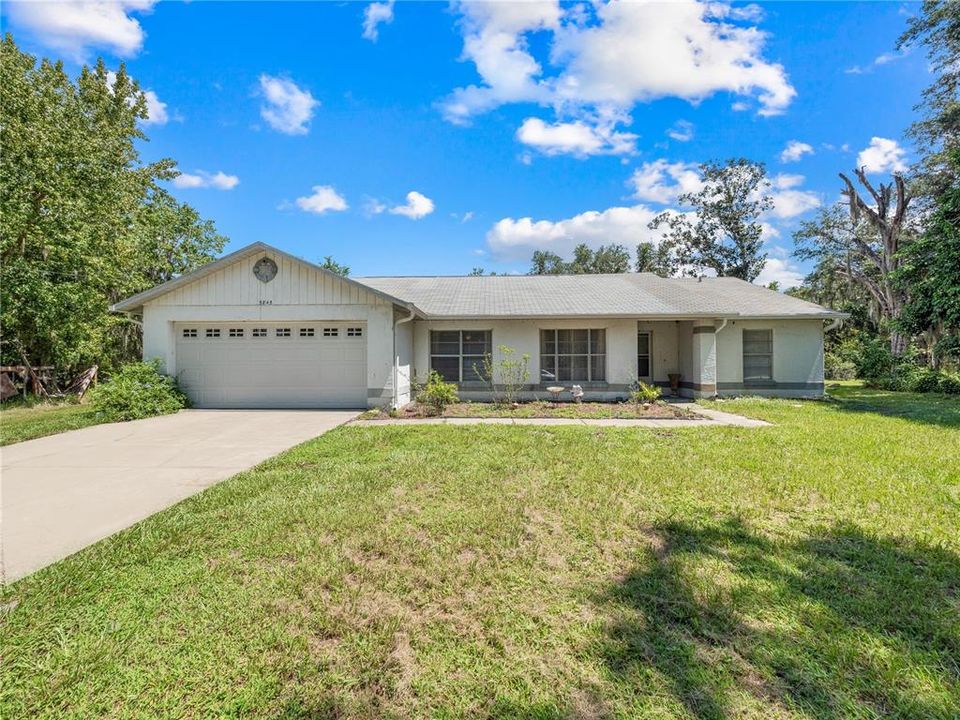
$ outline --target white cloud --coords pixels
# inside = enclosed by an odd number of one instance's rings
[[[664,97],[679,97],[696,103],[722,90],[758,99],[762,116],[782,113],[796,94],[783,68],[762,58],[767,34],[754,27],[735,23],[749,19],[722,3],[606,3],[593,7],[594,22],[582,22],[583,8],[565,15],[557,2],[495,3],[461,3],[458,7],[464,15],[464,59],[474,63],[483,83],[458,89],[442,104],[447,118],[458,121],[508,102],[539,102],[561,107],[613,107],[626,112],[636,103]],[[549,61],[559,71],[548,77],[528,44],[528,35],[538,31],[550,31]]]
[[[773,257],[768,257],[764,267],[753,283],[766,286],[772,282],[777,282],[781,290],[786,290],[801,285],[805,275],[799,267],[787,258]]]
[[[123,57],[135,56],[142,48],[145,34],[138,20],[130,14],[149,12],[157,0],[70,0],[61,2],[9,2],[5,5],[11,24],[30,33],[46,46],[69,55],[73,60],[84,60],[91,48],[99,48]]]
[[[664,159],[658,159],[644,164],[634,172],[629,181],[634,188],[634,197],[640,200],[662,204],[674,203],[680,194],[697,192],[703,187],[697,164],[678,162],[671,163]]]
[[[789,141],[780,155],[781,162],[794,162],[798,161],[806,154],[814,154],[814,149],[810,144],[795,140]]]
[[[909,54],[909,50],[905,50],[900,52],[886,52],[878,56],[869,64],[865,66],[857,65],[849,67],[843,71],[847,74],[868,74],[873,72],[875,68],[901,60]]]
[[[412,220],[418,220],[432,213],[435,207],[433,201],[424,195],[416,191],[412,191],[406,194],[406,204],[397,206],[390,208],[388,212],[392,214],[401,215]]]
[[[667,135],[671,138],[679,142],[687,142],[693,139],[694,135],[694,125],[688,121],[684,120],[679,120],[667,131]]]
[[[378,26],[381,24],[390,24],[393,20],[393,8],[394,4],[393,0],[388,0],[385,2],[371,2],[365,9],[364,13],[363,30],[362,37],[373,42],[378,41]]]
[[[586,157],[591,155],[608,154],[616,155],[634,153],[637,138],[636,134],[614,131],[612,124],[599,124],[591,126],[580,120],[549,124],[538,118],[531,118],[525,119],[515,135],[520,142],[535,148],[547,155],[569,154],[579,157]]]
[[[312,195],[297,198],[295,203],[302,211],[318,214],[323,214],[329,211],[343,211],[349,208],[346,200],[330,185],[318,185],[312,187]]]
[[[169,119],[167,108],[167,104],[161,101],[155,92],[151,90],[147,90],[143,92],[147,108],[148,118],[144,120],[144,124],[153,124],[162,125],[167,123]]]
[[[797,174],[778,174],[771,179],[771,188],[770,193],[773,200],[773,207],[769,212],[770,216],[779,219],[788,219],[796,217],[822,205],[819,194],[809,191],[798,189],[805,181],[805,177]]]
[[[487,233],[486,240],[491,253],[497,260],[528,260],[535,250],[547,250],[566,256],[581,242],[593,247],[610,243],[626,245],[631,248],[641,241],[659,242],[663,232],[650,230],[647,225],[659,213],[643,205],[636,205],[631,207],[612,207],[602,211],[588,211],[560,221],[540,220],[536,221],[529,217],[500,219]]]
[[[309,91],[298,87],[293,81],[283,78],[262,74],[259,79],[260,89],[265,101],[260,110],[261,117],[275,130],[289,135],[302,135],[307,133],[314,110],[320,104]]]
[[[220,190],[230,190],[240,183],[239,178],[234,175],[230,175],[220,171],[213,173],[201,170],[196,170],[195,173],[182,173],[172,180],[175,187],[186,189],[199,188],[212,188]]]
[[[893,139],[884,138],[873,136],[868,147],[860,151],[857,158],[857,167],[864,167],[867,172],[877,173],[892,172],[905,172],[908,168],[906,160],[906,151]]]

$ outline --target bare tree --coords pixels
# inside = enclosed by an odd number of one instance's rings
[[[911,198],[902,175],[893,174],[893,183],[880,183],[877,190],[867,178],[865,168],[855,169],[855,176],[874,202],[873,206],[865,202],[851,180],[843,173],[839,174],[847,188],[841,192],[846,197],[851,220],[856,228],[863,222],[876,233],[876,242],[871,242],[860,233],[850,233],[850,239],[865,261],[876,269],[875,273],[854,272],[853,268],[847,268],[851,275],[850,279],[864,286],[879,304],[884,315],[891,320],[891,352],[898,357],[906,348],[907,338],[896,326],[907,299],[905,291],[896,282],[893,274],[901,264],[899,252],[907,224],[907,212]]]

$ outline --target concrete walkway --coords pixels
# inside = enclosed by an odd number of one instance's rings
[[[19,443],[0,448],[0,577],[8,583],[46,566],[280,452],[323,433],[357,416],[355,411],[186,410],[176,414],[125,423],[101,425]]]
[[[597,419],[549,418],[514,418],[508,417],[486,418],[446,417],[426,418],[392,418],[355,420],[354,424],[380,425],[413,425],[417,424],[436,425],[463,425],[498,424],[548,426],[638,427],[653,428],[716,427],[721,426],[752,427],[762,427],[772,425],[767,422],[730,413],[705,408],[699,405],[689,403],[682,406],[701,417],[695,418],[624,419],[614,418]]]

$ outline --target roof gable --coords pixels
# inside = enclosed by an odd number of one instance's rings
[[[388,303],[411,307],[408,303],[379,290],[357,282],[261,242],[257,242],[205,265],[191,272],[126,299],[112,306],[111,310],[127,312],[138,310],[147,304],[173,305],[342,304]],[[266,256],[278,265],[277,275],[269,282],[263,283],[253,274],[253,266]]]

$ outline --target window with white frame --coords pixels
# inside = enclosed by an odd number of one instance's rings
[[[347,337],[362,337],[362,327],[348,327],[346,330]]]
[[[230,328],[227,335],[231,338],[240,338],[244,337],[244,328]]]
[[[312,327],[301,327],[299,330],[299,337],[314,337],[315,333],[315,329]]]
[[[447,382],[480,382],[485,380],[483,373],[483,363],[485,358],[491,355],[492,347],[492,330],[444,330],[430,332],[430,369],[439,373]]]
[[[184,338],[194,338],[198,337],[198,333],[196,328],[184,328],[182,334]]]
[[[648,379],[652,377],[651,346],[651,334],[648,332],[638,332],[637,357],[637,377],[643,379]]]
[[[205,337],[210,338],[219,338],[221,334],[221,330],[218,328],[207,328],[205,331]]]
[[[540,331],[541,349],[541,378],[543,382],[568,381],[601,382],[606,380],[605,365],[606,354],[604,329],[576,329],[570,330],[553,329]]]
[[[333,327],[325,327],[323,330],[323,337],[339,337],[339,328]]]
[[[275,337],[281,337],[286,338],[291,336],[291,328],[275,328]]]
[[[267,328],[253,328],[251,333],[253,338],[262,338],[267,337]]]
[[[743,350],[743,379],[745,383],[768,380],[772,380],[773,348],[773,329],[748,330],[744,329],[742,334]]]

